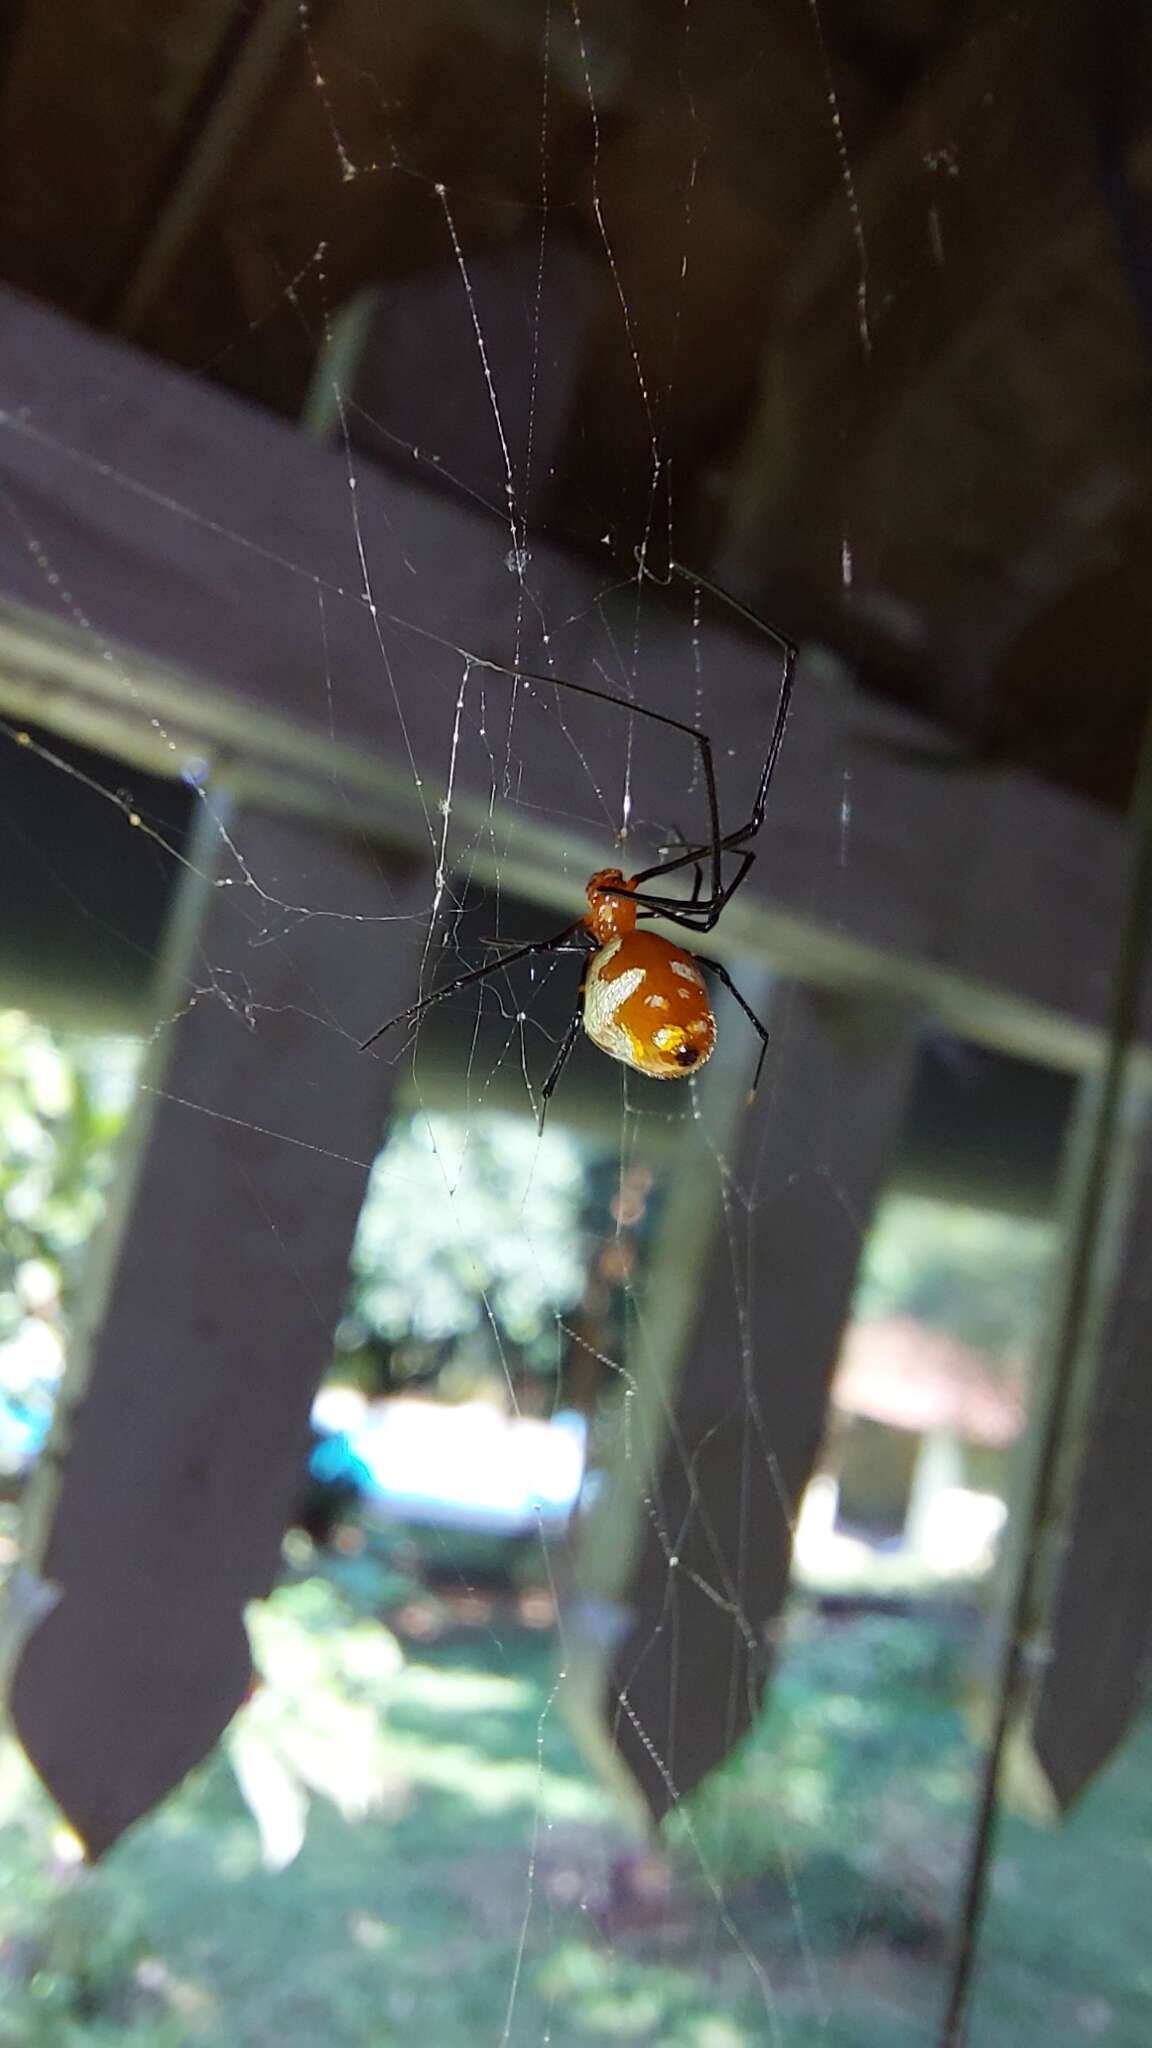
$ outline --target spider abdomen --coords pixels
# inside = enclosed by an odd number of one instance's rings
[[[681,948],[655,933],[633,929],[599,947],[589,960],[584,983],[583,1022],[587,1034],[602,1051],[654,1079],[683,1078],[703,1065],[714,1049],[716,1028],[706,984],[696,962]]]

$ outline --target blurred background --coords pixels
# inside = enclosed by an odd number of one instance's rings
[[[0,1748],[0,2042],[16,2048],[265,2048],[647,2043],[656,2048],[1007,2048],[1031,2040],[1144,2048],[1152,2021],[1149,1135],[1149,320],[1152,237],[1148,27],[1137,5],[849,0],[377,9],[358,0],[75,1],[68,14],[22,0],[0,34],[0,1543],[8,1720]],[[756,1037],[717,983],[718,1049],[706,1074],[667,1090],[579,1042],[542,1123],[540,1090],[573,1014],[580,966],[564,953],[522,958],[360,1053],[369,1031],[437,988],[580,917],[589,872],[711,838],[696,730],[712,739],[722,831],[747,818],[780,689],[779,649],[724,593],[799,643],[797,691],[753,872],[704,942],[769,1026],[755,1101]]]

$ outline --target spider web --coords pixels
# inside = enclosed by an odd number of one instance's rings
[[[574,1],[564,19],[546,2],[530,14],[539,78],[539,193],[527,214],[537,254],[525,444],[518,448],[469,234],[474,196],[405,147],[406,111],[381,104],[376,136],[347,133],[317,24],[303,5],[296,30],[347,203],[371,181],[412,180],[442,218],[443,256],[467,308],[502,475],[493,496],[366,410],[338,367],[340,306],[326,238],[236,337],[237,348],[263,323],[299,316],[321,344],[321,392],[346,469],[354,578],[334,585],[306,559],[279,563],[316,594],[313,661],[334,742],[345,736],[342,678],[331,648],[333,621],[346,607],[368,612],[376,644],[380,710],[397,736],[430,879],[415,918],[424,991],[480,963],[490,934],[511,946],[574,915],[591,866],[647,863],[656,848],[709,836],[698,752],[687,736],[660,734],[628,705],[662,707],[661,666],[673,646],[690,673],[695,725],[712,734],[724,826],[747,815],[758,772],[717,721],[708,632],[721,621],[708,596],[687,591],[672,615],[657,588],[676,533],[677,465],[666,431],[685,369],[681,323],[706,141],[695,86],[702,21],[687,3],[675,24],[677,97],[669,115],[686,146],[667,208],[682,224],[682,295],[656,341],[641,329],[615,239],[604,166],[613,103],[610,54]],[[830,1881],[804,1866],[800,1794],[761,1814],[761,1868],[748,1873],[741,1780],[685,1797],[676,1778],[676,1744],[655,1741],[620,1686],[615,1713],[667,1792],[672,1875],[655,1852],[635,1856],[614,1816],[564,1833],[554,1762],[574,1653],[565,1631],[569,1595],[543,1542],[537,1563],[559,1616],[557,1660],[525,1762],[536,1774],[516,1841],[493,1859],[503,1907],[485,1906],[501,1996],[475,2015],[475,2038],[512,2045],[627,2040],[722,2048],[932,2040],[939,1960],[909,1992],[866,1931],[890,1904],[891,1870],[850,1864],[846,1844]],[[702,1230],[702,1261],[723,1269],[740,1340],[746,1494],[795,1530],[800,1504],[789,1496],[757,1391],[756,1358],[773,1305],[760,1299],[749,1260],[753,1220],[803,1183],[816,1189],[830,1230],[860,1243],[866,1223],[824,1151],[811,1107],[778,1099],[794,998],[774,999],[769,961],[734,912],[740,955],[726,954],[753,1004],[770,1001],[773,1039],[760,1102],[785,1161],[751,1144],[743,1097],[758,1045],[731,1004],[718,1001],[722,1044],[709,1075],[671,1091],[647,1086],[581,1046],[549,1114],[557,1137],[589,1119],[591,1151],[613,1160],[617,1190],[649,1168],[668,1205],[691,1198],[718,1219],[716,1246]],[[582,101],[589,134],[586,249],[616,311],[610,351],[631,377],[650,454],[633,565],[623,568],[609,532],[581,614],[571,612],[533,514],[545,282],[554,239],[571,225],[550,187],[552,131],[562,88],[569,104]],[[447,1110],[473,1125],[497,1112],[531,1122],[573,999],[579,963],[562,953],[522,962],[449,1000],[376,1050],[402,1075],[402,1105],[428,1133],[448,1214],[462,1205],[460,1158],[437,1135]],[[447,624],[427,666],[413,652],[422,632],[380,597],[382,553],[408,566],[415,581],[453,577],[452,563],[417,559],[403,530],[382,536],[362,515],[367,442],[387,443],[416,484],[487,516],[507,574],[507,669]],[[157,736],[220,852],[213,870],[133,793],[131,772],[105,779],[37,733],[8,732],[57,774],[80,781],[167,861],[259,904],[258,945],[318,918],[356,922],[366,954],[382,939],[375,919],[327,900],[283,896],[221,804],[206,766],[155,718]],[[593,1430],[596,1458],[633,1479],[639,1541],[654,1540],[665,1574],[660,1620],[633,1664],[680,1625],[686,1528],[671,1521],[644,1431],[645,1376],[659,1373],[669,1329],[640,1266],[622,1283],[622,1342],[595,1359],[604,1392]],[[865,219],[832,56],[816,0],[807,9],[844,220],[856,257],[855,293],[839,314],[855,332],[861,379],[867,375],[876,321]],[[92,599],[76,592],[67,551],[44,544],[34,509],[11,492],[4,509],[43,585],[45,600],[136,690]],[[835,922],[838,886],[853,864],[853,789],[845,766],[821,796],[838,828],[838,869],[814,878],[812,910]],[[765,1664],[763,1631],[720,1564],[710,1578],[693,1568],[695,1591],[728,1616],[753,1671]],[[190,1001],[223,1003],[261,1024],[250,989],[208,959]],[[614,708],[524,682],[518,664],[598,683],[621,701]],[[414,700],[422,687],[440,690],[441,758],[429,764]],[[534,1145],[512,1227],[532,1249],[534,1175],[541,1174],[548,1133]],[[766,745],[780,669],[768,642],[753,650]],[[532,832],[550,846],[547,898],[566,880],[564,902],[529,901]],[[220,518],[239,578],[266,543]],[[563,1296],[552,1307],[557,1352],[586,1343]],[[53,420],[7,417],[3,431],[59,447]],[[518,1393],[495,1306],[487,1299],[489,1336],[515,1405]],[[819,1714],[840,1713],[849,1743],[853,1708],[834,1669]],[[706,1523],[712,1507],[691,1466],[683,1473],[689,1519]],[[693,1672],[679,1667],[670,1726],[691,1720]],[[922,1843],[917,1875],[945,1900],[959,1870],[936,1871]],[[830,1925],[855,1932],[863,1960],[847,1966]],[[769,1693],[796,1685],[786,1644]],[[175,481],[166,512],[198,521]],[[843,580],[851,582],[856,534],[844,526]],[[674,1458],[678,1423],[670,1384],[665,1420]],[[893,1831],[910,1864],[916,1862],[904,1815]],[[109,469],[108,492],[136,487],[129,472]],[[894,1751],[886,1797],[894,1801],[904,1758]],[[738,1725],[738,1660],[732,1660],[730,1715]],[[790,1728],[793,1769],[804,1778],[803,1744]],[[345,1037],[359,1028],[335,1014],[331,1029]],[[362,812],[349,802],[350,831],[363,832]],[[788,1622],[803,1646],[808,1623]]]

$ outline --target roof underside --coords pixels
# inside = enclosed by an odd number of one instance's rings
[[[303,415],[340,313],[366,292],[382,294],[382,332],[403,295],[423,294],[425,349],[387,351],[367,329],[373,421],[354,408],[348,430],[374,452],[429,474],[423,447],[446,442],[467,487],[499,490],[502,455],[471,318],[477,304],[526,515],[554,535],[631,566],[636,544],[664,536],[794,628],[848,651],[870,686],[930,711],[981,758],[1005,758],[1114,805],[1125,801],[1148,686],[1150,629],[1142,565],[1152,533],[1152,431],[1145,338],[1126,266],[1125,234],[1148,201],[1151,149],[1138,93],[1139,9],[1069,5],[958,7],[939,0],[823,0],[823,48],[809,8],[728,0],[690,14],[641,1],[568,10],[327,0],[328,4],[74,0],[65,36],[48,0],[26,0],[7,30],[0,117],[0,278],[293,418]],[[538,402],[521,421],[514,336],[503,358],[495,306],[518,299],[531,333]],[[520,426],[548,445],[544,471],[521,471]]]

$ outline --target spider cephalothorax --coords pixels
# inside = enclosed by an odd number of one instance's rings
[[[662,935],[638,929],[639,923],[657,918],[699,935],[711,931],[756,859],[752,842],[763,825],[768,790],[784,736],[796,661],[795,644],[723,591],[672,563],[673,572],[703,587],[776,643],[784,658],[777,710],[751,814],[743,825],[722,834],[711,742],[707,734],[668,715],[588,685],[468,657],[472,664],[512,675],[527,685],[562,689],[622,707],[688,735],[697,747],[709,819],[709,839],[628,878],[619,868],[598,870],[588,882],[588,909],[584,916],[547,938],[502,950],[499,957],[454,979],[380,1026],[363,1044],[367,1047],[395,1024],[415,1021],[429,1005],[530,955],[564,950],[585,952],[579,1001],[542,1090],[541,1118],[582,1026],[591,1040],[608,1055],[654,1079],[684,1078],[699,1069],[714,1051],[716,1028],[702,965],[723,982],[761,1037],[761,1051],[752,1090],[759,1080],[769,1034],[718,960],[701,960]],[[694,885],[689,896],[663,896],[648,886],[666,875],[692,868]],[[724,855],[735,855],[739,865],[725,880]]]

